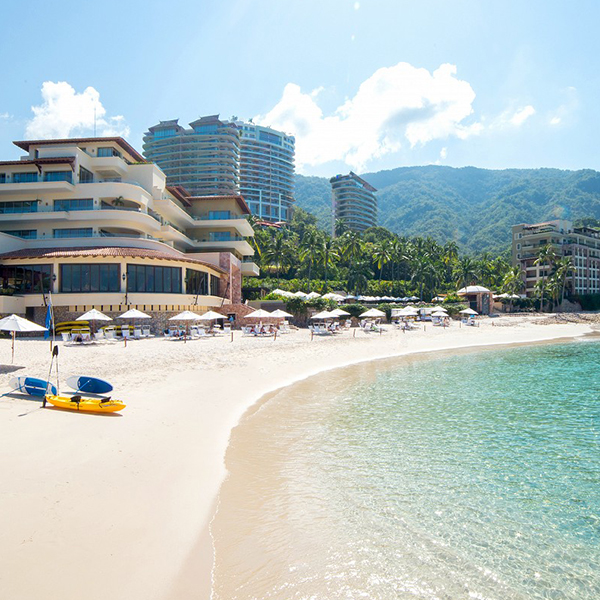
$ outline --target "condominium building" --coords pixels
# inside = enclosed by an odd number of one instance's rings
[[[195,311],[241,301],[241,275],[258,275],[258,268],[253,261],[254,250],[247,240],[255,234],[246,217],[251,212],[240,194],[213,196],[190,195],[183,187],[167,186],[165,174],[158,166],[147,161],[121,137],[109,137],[14,142],[27,154],[21,160],[0,162],[0,313],[24,313],[39,320],[49,292],[54,306],[66,320],[89,306],[118,311],[126,305],[157,313],[194,307]]]
[[[252,123],[235,121],[241,133],[240,172],[240,190],[250,207],[252,213],[262,220],[268,222],[286,222],[291,219],[294,201],[295,149],[295,138],[282,132]]]
[[[536,283],[541,279],[552,274],[552,266],[547,264],[534,264],[542,247],[550,245],[558,257],[570,256],[572,263],[572,273],[568,280],[568,286],[573,293],[580,295],[600,293],[600,231],[587,227],[574,227],[572,222],[565,220],[555,220],[536,224],[520,224],[512,227],[512,263],[523,270],[527,296],[533,296]]]
[[[178,120],[162,121],[157,125],[150,127],[144,136],[143,149],[145,157],[159,166],[166,175],[168,184],[182,186],[194,196],[216,196],[232,194],[238,194],[240,190],[240,136],[238,127],[233,123],[219,120],[219,115],[204,116],[190,124],[190,129],[186,129],[178,124]]]
[[[377,224],[377,199],[375,195],[376,189],[355,173],[351,172],[347,175],[337,175],[330,179],[332,190],[332,229],[335,236],[335,221],[341,220],[349,230],[360,232]]]

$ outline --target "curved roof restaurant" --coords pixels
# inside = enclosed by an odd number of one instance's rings
[[[247,240],[255,234],[246,217],[251,212],[243,197],[236,193],[216,195],[190,195],[183,186],[167,186],[165,174],[157,165],[147,161],[121,137],[104,137],[14,142],[27,153],[20,161],[0,161],[0,313],[21,313],[39,322],[44,321],[46,300],[50,291],[57,321],[68,320],[93,306],[105,312],[118,312],[132,306],[153,314],[156,319],[186,309],[199,311],[241,302],[241,275],[258,275],[258,267],[253,261],[254,250]]]

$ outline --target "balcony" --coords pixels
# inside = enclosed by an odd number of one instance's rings
[[[10,182],[0,183],[0,197],[4,195],[9,195],[13,196],[21,194],[28,195],[44,193],[67,192],[73,192],[75,185],[68,181],[43,181],[38,179],[38,181],[32,182],[18,183]]]
[[[260,269],[253,259],[249,257],[245,257],[241,264],[241,272],[243,276],[260,276]]]
[[[254,230],[248,221],[243,217],[239,215],[230,215],[229,217],[219,218],[218,219],[207,216],[193,216],[194,221],[193,228],[206,229],[229,228],[235,228],[240,236],[249,237],[254,235]]]

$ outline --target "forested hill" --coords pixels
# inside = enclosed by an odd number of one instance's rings
[[[600,218],[600,173],[592,170],[568,171],[553,169],[526,169],[488,170],[471,167],[459,168],[440,166],[405,167],[361,175],[378,190],[379,212],[379,224],[399,234],[409,236],[430,236],[441,242],[455,240],[462,249],[474,252],[501,251],[509,246],[511,225],[524,222],[537,222],[559,217],[574,220],[587,217]],[[327,178],[298,176],[296,178],[296,197],[297,205],[315,214],[323,228],[330,228],[331,189]]]

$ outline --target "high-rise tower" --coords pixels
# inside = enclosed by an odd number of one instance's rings
[[[282,132],[252,123],[235,121],[241,132],[240,175],[240,190],[254,215],[263,220],[271,222],[285,222],[291,220],[294,200],[294,176],[295,138]]]
[[[329,180],[332,186],[332,211],[334,234],[335,232],[335,221],[340,220],[351,230],[360,232],[377,224],[377,200],[375,195],[376,189],[363,179],[351,171],[348,175],[337,175]]]
[[[235,194],[239,193],[240,151],[240,135],[238,127],[233,123],[219,120],[219,114],[200,118],[190,124],[191,129],[186,129],[179,125],[177,120],[162,121],[157,125],[150,127],[144,136],[143,151],[148,160],[156,163],[166,174],[169,185],[183,186],[192,196],[213,196]]]

